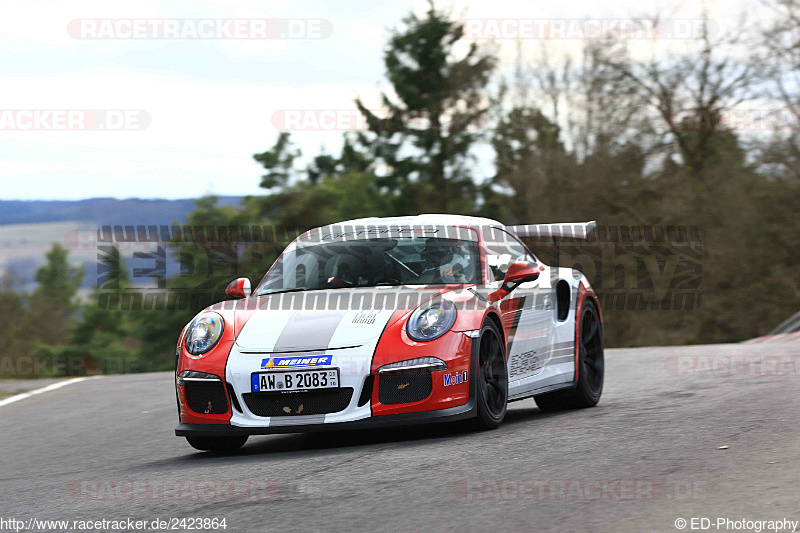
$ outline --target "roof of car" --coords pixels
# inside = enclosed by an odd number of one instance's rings
[[[342,231],[351,231],[359,228],[382,227],[397,228],[419,226],[430,227],[434,226],[459,228],[460,227],[476,227],[485,226],[504,227],[498,221],[482,217],[446,214],[422,214],[414,216],[386,217],[372,217],[348,220],[310,229],[297,238],[302,240],[313,235],[329,233],[341,237],[345,235]]]
[[[492,219],[481,217],[463,215],[445,214],[422,214],[414,216],[388,217],[377,217],[363,218],[344,221],[334,224],[334,226],[349,225],[452,225],[483,226],[487,225],[504,227],[504,225],[497,221]]]

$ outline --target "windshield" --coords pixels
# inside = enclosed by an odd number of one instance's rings
[[[409,238],[365,239],[307,245],[293,245],[279,258],[255,294],[260,295],[289,290],[303,290],[404,285],[441,285],[478,283],[480,279],[480,262],[477,242],[456,239],[415,237]]]

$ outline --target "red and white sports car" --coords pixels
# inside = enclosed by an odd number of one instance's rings
[[[541,409],[594,406],[602,393],[604,371],[602,318],[597,298],[585,276],[574,269],[545,266],[517,237],[588,238],[596,223],[556,224],[507,227],[491,219],[450,215],[422,215],[414,217],[358,219],[305,232],[288,246],[252,293],[248,279],[234,280],[226,291],[236,299],[209,307],[184,328],[178,343],[176,382],[180,421],[175,433],[200,450],[231,450],[243,446],[249,435],[412,424],[473,418],[478,426],[495,429],[504,419],[508,402],[533,397]]]

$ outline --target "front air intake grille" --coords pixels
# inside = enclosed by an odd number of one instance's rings
[[[300,392],[258,392],[246,393],[242,395],[247,408],[255,415],[264,417],[310,415],[334,413],[346,409],[349,404],[354,392],[354,388],[339,388],[337,389],[323,389]]]
[[[193,411],[200,414],[225,414],[228,410],[228,404],[224,386],[221,381],[187,381],[185,385],[185,389],[188,406]]]
[[[414,370],[412,371],[398,371],[380,374],[378,378],[378,396],[381,404],[388,405],[417,402],[426,398],[432,393],[432,379],[430,371],[426,370]]]

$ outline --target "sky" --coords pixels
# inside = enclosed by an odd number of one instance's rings
[[[306,154],[315,154],[322,148],[337,154],[343,131],[355,118],[353,101],[357,96],[376,107],[380,92],[389,90],[381,57],[390,33],[411,10],[422,13],[428,4],[423,0],[286,1],[278,0],[251,2],[198,0],[115,2],[104,0],[51,1],[47,0],[1,0],[0,29],[0,199],[77,199],[97,197],[190,198],[205,194],[230,195],[263,194],[258,186],[261,169],[251,156],[270,147],[281,129],[291,125],[293,139]],[[649,0],[534,2],[527,0],[500,0],[485,2],[455,0],[437,5],[450,8],[456,17],[477,20],[489,37],[489,21],[596,19],[606,21],[664,13],[676,20],[692,20],[702,7],[695,2],[666,3]],[[187,33],[192,27],[203,29],[206,39],[119,38],[131,34],[133,20],[170,21]],[[723,27],[734,12],[758,7],[757,0],[709,1],[704,6]],[[252,21],[285,18],[279,39],[258,38],[264,30]],[[504,69],[510,66],[517,42],[512,38],[497,41]],[[563,39],[554,44],[567,53],[580,45],[578,39]],[[242,35],[256,38],[232,39],[232,19],[243,21]],[[490,156],[482,156],[477,172],[488,176],[491,170]],[[513,26],[506,26],[506,36],[513,36]],[[526,45],[536,44],[534,39],[524,39]],[[652,43],[641,43],[642,51]]]

